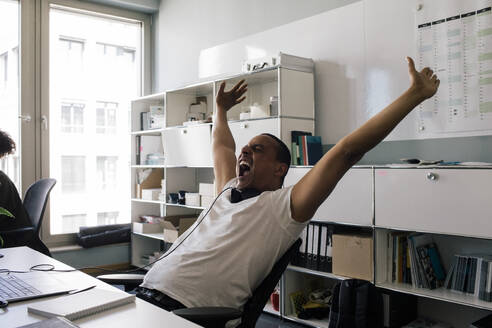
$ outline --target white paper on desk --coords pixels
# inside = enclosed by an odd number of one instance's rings
[[[47,317],[52,317],[59,316],[67,318],[69,320],[74,320],[120,306],[126,304],[135,302],[135,295],[129,294],[123,292],[100,289],[95,288],[91,290],[70,295],[60,297],[46,301],[36,303],[28,306],[28,313],[36,314]]]

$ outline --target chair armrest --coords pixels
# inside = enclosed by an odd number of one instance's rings
[[[3,247],[11,247],[24,245],[28,245],[35,235],[36,231],[35,231],[34,227],[24,227],[10,230],[0,231],[0,236],[4,239],[4,243]]]
[[[139,285],[143,282],[144,276],[144,274],[108,274],[104,275],[101,275],[97,276],[97,279],[110,284],[119,285]]]
[[[9,230],[0,231],[0,235],[5,236],[12,236],[24,234],[29,234],[30,237],[35,231],[34,227],[23,227],[21,228],[20,228]]]
[[[224,327],[226,322],[235,319],[242,317],[242,312],[234,308],[226,307],[196,307],[194,308],[187,308],[175,310],[174,309],[173,313],[183,318],[200,325],[206,327]]]

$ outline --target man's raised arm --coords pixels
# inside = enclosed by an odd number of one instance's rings
[[[216,191],[217,195],[222,190],[224,186],[228,181],[236,176],[235,168],[236,166],[235,147],[235,143],[227,121],[227,111],[235,105],[241,103],[246,97],[242,95],[247,91],[247,84],[244,84],[244,80],[240,80],[230,91],[224,91],[226,82],[222,82],[216,97],[216,112],[213,122],[212,145]]]
[[[407,56],[408,67],[411,83],[411,87],[392,103],[352,133],[342,139],[320,159],[318,163],[294,186],[291,195],[291,204],[292,216],[296,221],[304,222],[312,218],[317,209],[328,196],[349,168],[360,160],[366,152],[373,148],[385,138],[408,113],[423,101],[431,97],[437,92],[439,81],[433,71],[427,67],[418,72],[415,68],[413,60]]]

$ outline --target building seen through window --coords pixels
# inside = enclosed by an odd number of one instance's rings
[[[102,134],[116,134],[117,124],[116,118],[118,107],[118,103],[108,102],[96,102],[96,132]]]
[[[104,225],[115,224],[117,223],[117,219],[119,215],[119,213],[117,212],[103,212],[101,213],[97,213],[97,224],[100,225]]]
[[[77,103],[62,103],[61,108],[61,131],[67,133],[83,133],[84,129],[84,109],[85,105]]]
[[[61,187],[53,191],[50,198],[50,234],[60,234],[77,232],[80,225],[92,226],[130,222],[130,174],[128,167],[130,161],[129,108],[130,100],[140,95],[141,48],[141,23],[115,19],[55,8],[50,8],[50,175],[60,183]]]
[[[87,224],[87,215],[85,214],[67,214],[62,216],[62,230],[66,233],[75,233],[79,231],[79,227],[82,226],[86,226]]]

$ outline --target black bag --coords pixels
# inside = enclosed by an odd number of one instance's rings
[[[371,283],[367,281],[356,279],[349,279],[338,283],[334,286],[333,291],[332,305],[329,320],[328,328],[376,328],[383,327],[383,304],[382,295],[376,287]]]
[[[77,242],[81,247],[87,248],[104,245],[117,243],[128,242],[130,241],[131,233],[131,228],[130,224],[117,224],[115,225],[109,225],[93,227],[80,227],[77,236]]]

